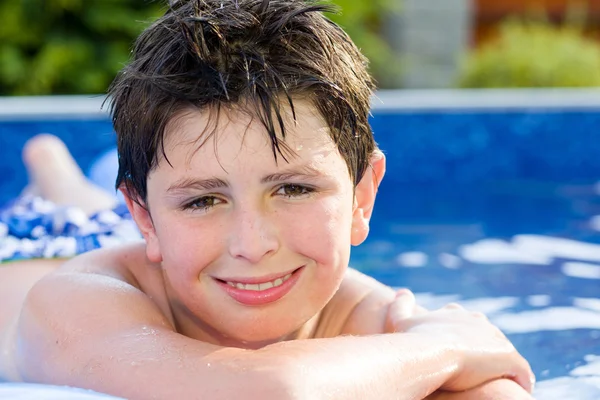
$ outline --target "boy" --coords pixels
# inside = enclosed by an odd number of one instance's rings
[[[167,13],[138,38],[131,63],[123,70],[111,88],[112,114],[118,139],[119,167],[117,182],[145,243],[94,251],[74,258],[35,284],[14,320],[7,319],[0,372],[4,378],[83,387],[130,398],[294,398],[374,398],[421,399],[437,391],[431,398],[529,398],[531,370],[502,334],[479,315],[474,315],[453,304],[431,313],[418,308],[410,291],[393,292],[356,272],[347,271],[351,245],[359,245],[367,236],[377,188],[385,172],[385,157],[377,149],[367,120],[372,84],[362,56],[343,31],[320,14],[324,6],[293,0],[174,1]]]

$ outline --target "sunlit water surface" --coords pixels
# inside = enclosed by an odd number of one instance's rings
[[[353,265],[395,287],[407,287],[418,293],[418,300],[427,307],[435,308],[450,302],[457,302],[472,310],[482,311],[508,335],[518,349],[530,362],[538,379],[536,398],[544,400],[561,399],[600,400],[600,223],[596,213],[600,214],[600,197],[596,185],[572,186],[538,182],[534,190],[527,184],[516,182],[499,182],[477,187],[456,187],[438,188],[410,186],[383,187],[373,222],[373,229],[367,242],[353,251]]]

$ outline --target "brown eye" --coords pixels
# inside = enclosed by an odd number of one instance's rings
[[[277,194],[287,197],[297,197],[309,194],[314,190],[303,185],[291,184],[286,184],[281,186],[277,192]]]
[[[207,196],[196,199],[184,206],[184,209],[197,209],[206,210],[218,204],[220,201],[219,199],[213,196]]]

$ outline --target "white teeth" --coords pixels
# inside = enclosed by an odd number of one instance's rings
[[[263,291],[271,288],[280,286],[284,282],[290,278],[293,275],[290,273],[282,278],[278,278],[273,281],[257,284],[245,284],[237,282],[228,281],[226,282],[229,286],[244,290],[259,291]]]
[[[259,289],[257,290],[264,290],[269,289],[275,286],[273,282],[267,282],[265,283],[259,284]]]

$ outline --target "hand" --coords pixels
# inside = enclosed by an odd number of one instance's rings
[[[444,384],[441,389],[451,391],[461,391],[473,388],[490,380],[501,378],[508,378],[513,380],[529,392],[532,391],[535,378],[527,361],[523,358],[500,330],[496,327],[481,313],[468,311],[457,304],[450,304],[440,309],[433,311],[428,311],[416,305],[414,295],[406,289],[402,289],[397,292],[396,298],[389,308],[386,323],[386,332],[402,332],[436,336],[442,342],[450,342],[451,348],[458,353],[459,360],[458,367],[453,377]]]
[[[405,320],[414,316],[423,314],[429,311],[417,304],[413,293],[407,289],[400,289],[396,292],[396,296],[394,300],[389,306],[386,318],[384,333],[392,333],[402,331],[396,327],[402,327]]]

